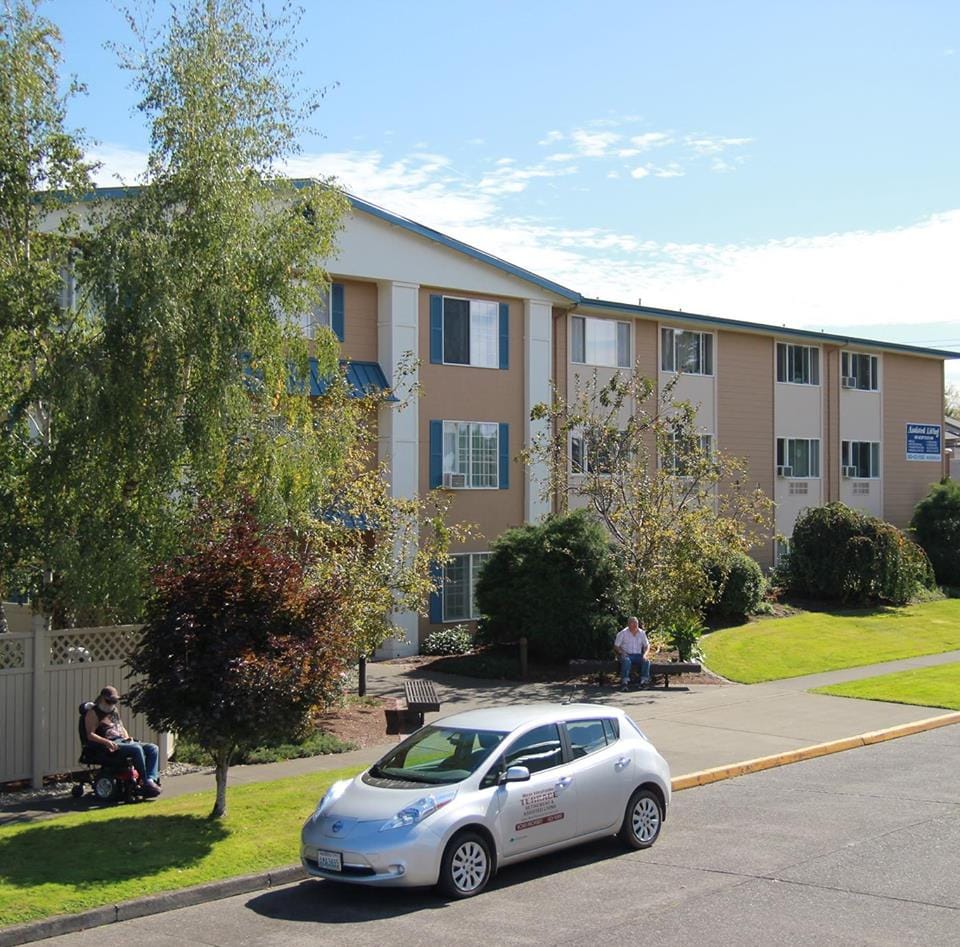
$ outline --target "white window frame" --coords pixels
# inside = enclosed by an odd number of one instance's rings
[[[443,364],[464,367],[500,369],[500,325],[499,320],[500,304],[494,300],[447,295],[442,295],[441,300],[441,323],[443,340],[441,356]],[[467,328],[468,362],[446,361],[446,304],[448,300],[468,303],[468,324]],[[492,357],[488,362],[474,359],[480,354],[479,343],[475,354],[474,347],[474,306],[492,306],[493,325]],[[477,311],[476,316],[478,325],[485,315]]]
[[[855,476],[847,479],[864,480],[881,480],[882,464],[881,442],[863,441],[857,441],[850,439],[843,439],[841,443],[841,472],[846,467],[857,467],[859,472],[860,466],[855,460],[859,461],[866,444],[870,471],[869,475],[862,475],[858,472]],[[877,464],[874,470],[874,460]]]
[[[679,477],[688,477],[689,475],[679,469],[680,465],[674,446],[679,437],[674,433],[671,440],[671,449],[669,455],[662,459],[662,466]],[[699,432],[695,436],[698,440],[700,450],[709,457],[713,456],[716,450],[714,434]]]
[[[317,328],[332,328],[332,283],[320,291],[320,299],[310,310],[294,314],[290,318],[299,327],[302,337],[308,340],[314,340],[317,336]]]
[[[777,341],[775,351],[775,363],[776,381],[781,384],[789,384],[810,387],[820,387],[820,347]],[[780,351],[783,351],[784,376],[789,376],[794,352],[801,349],[803,353],[801,357],[803,363],[801,374],[806,374],[807,380],[797,381],[789,377],[780,378]],[[816,374],[816,381],[809,380],[813,374]]]
[[[869,391],[879,391],[879,359],[877,355],[859,351],[843,350],[841,354],[841,386],[843,378],[856,378],[857,384],[850,390]],[[856,370],[857,360],[867,359],[867,377],[865,386],[860,384],[861,379]]]
[[[447,609],[448,595],[447,591],[448,585],[447,574],[449,563],[444,567],[442,604],[443,608],[442,623],[451,623],[476,620],[479,616],[475,600],[476,581],[479,573],[480,566],[491,556],[491,552],[452,553],[447,559],[466,559],[466,578],[468,598],[468,614],[455,616],[449,615]]]
[[[715,373],[715,345],[713,333],[699,330],[685,329],[667,326],[660,326],[660,365],[662,371],[672,373],[681,372],[685,374],[712,377]],[[678,337],[685,335],[698,336],[698,358],[701,370],[677,369],[678,357],[677,349],[678,343]],[[702,370],[708,361],[707,370]]]
[[[570,358],[572,363],[614,368],[630,368],[632,364],[632,327],[630,322],[618,321],[587,316],[571,316],[570,327]],[[612,360],[605,360],[595,357],[596,352],[591,352],[590,340],[591,328],[595,333],[601,324],[605,329],[613,325],[614,334],[613,343],[614,354]],[[583,338],[583,349],[582,358],[574,349],[574,338],[579,326],[582,326]],[[623,345],[622,332],[626,334],[625,345]]]
[[[782,467],[789,468],[792,472],[786,479],[801,480],[820,480],[822,468],[821,443],[820,438],[790,437],[777,437],[775,447],[775,464],[778,469]],[[808,458],[812,458],[813,452],[811,446],[816,443],[816,473],[809,473],[805,475],[799,475],[793,472],[795,465],[790,462],[791,446],[799,442],[808,442]]]
[[[499,490],[499,458],[500,446],[499,442],[500,426],[498,422],[482,421],[457,421],[443,420],[442,425],[442,449],[443,453],[442,468],[443,485],[446,489],[469,490]],[[473,429],[482,426],[492,427],[495,440],[493,455],[494,471],[493,484],[474,485],[474,456]],[[460,433],[462,428],[467,428],[467,446],[466,457],[462,458],[460,452]],[[453,486],[447,482],[449,474],[464,475],[464,486]],[[450,456],[447,451],[448,433],[454,437],[454,452],[452,466],[448,461]]]
[[[595,449],[590,443],[590,439],[584,431],[575,431],[570,434],[568,445],[568,470],[570,474],[577,476],[585,476],[590,475],[607,476],[611,475],[609,470],[598,470],[594,469],[595,460],[593,456]],[[579,444],[581,463],[579,467],[574,462],[574,443]],[[621,439],[626,437],[626,432],[621,430],[620,435]]]

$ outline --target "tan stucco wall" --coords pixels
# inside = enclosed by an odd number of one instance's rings
[[[942,474],[942,464],[906,460],[906,426],[908,422],[932,424],[943,424],[943,361],[913,356],[886,353],[884,357],[883,390],[883,514],[885,519],[902,528],[908,525],[915,506]]]
[[[344,286],[344,339],[341,349],[343,358],[360,361],[378,361],[378,290],[377,283],[342,279],[334,277],[334,281]]]
[[[507,529],[523,522],[524,479],[522,466],[514,459],[521,449],[524,429],[524,370],[523,347],[524,307],[521,300],[490,296],[473,296],[509,304],[509,368],[505,370],[430,363],[430,296],[435,293],[465,296],[460,291],[423,287],[419,297],[419,346],[421,355],[420,376],[422,390],[419,405],[420,469],[420,493],[425,496],[429,490],[429,425],[431,420],[485,421],[509,424],[509,451],[512,458],[508,490],[452,490],[448,521],[471,523],[477,525],[477,534],[465,543],[456,546],[451,552],[489,551],[493,540]],[[426,619],[420,619],[421,640],[435,627]]]
[[[774,494],[774,403],[773,338],[742,333],[719,331],[716,358],[717,410],[717,447],[721,452],[741,459],[747,466],[748,484],[757,486],[772,498]],[[762,566],[770,566],[773,560],[773,546],[771,537],[750,551]]]

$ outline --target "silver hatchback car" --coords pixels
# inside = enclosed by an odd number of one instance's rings
[[[619,709],[589,704],[538,704],[467,711],[440,719],[418,730],[361,775],[333,784],[301,831],[301,861],[308,874],[321,878],[367,885],[438,885],[449,897],[462,898],[480,894],[498,868],[578,843],[616,834],[631,848],[644,849],[656,842],[670,802],[671,790],[669,767],[636,724]]]

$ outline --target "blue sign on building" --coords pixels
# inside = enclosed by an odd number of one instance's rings
[[[942,461],[941,446],[941,426],[937,424],[906,423],[906,460],[911,461],[923,461],[938,462]]]

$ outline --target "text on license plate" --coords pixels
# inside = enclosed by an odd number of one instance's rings
[[[339,872],[342,871],[342,858],[341,853],[325,851],[317,851],[317,865],[321,869]]]

